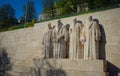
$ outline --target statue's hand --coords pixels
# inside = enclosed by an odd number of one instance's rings
[[[96,41],[100,41],[100,37],[95,37],[95,39]]]
[[[86,41],[86,38],[82,37],[81,39],[80,37],[80,42],[83,43],[87,42]]]

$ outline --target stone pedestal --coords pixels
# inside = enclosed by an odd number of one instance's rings
[[[36,75],[42,74],[39,76],[46,76],[44,75],[51,76],[107,76],[106,67],[106,61],[100,60],[84,60],[76,59],[72,60],[68,59],[35,59],[34,62],[34,68],[40,69],[36,72],[40,74],[38,74]],[[43,72],[44,72],[44,74],[40,73]]]

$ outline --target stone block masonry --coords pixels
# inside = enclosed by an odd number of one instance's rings
[[[40,23],[36,23],[34,26],[34,27],[27,28],[16,30],[11,31],[3,32],[0,33],[0,48],[5,48],[7,52],[9,57],[11,58],[11,62],[15,64],[14,65],[29,67],[33,66],[32,65],[33,58],[41,58],[43,57],[42,52],[42,44],[41,46],[43,35],[47,30],[47,26],[49,22],[53,25],[51,26],[56,26],[58,20],[51,20],[53,21],[49,21]],[[98,19],[100,24],[101,24],[100,27],[102,31],[102,36],[103,34],[102,40],[100,45],[102,45],[100,48],[100,59],[103,59],[107,61],[108,62],[108,66],[107,71],[109,71],[111,75],[111,76],[118,75],[118,72],[120,72],[120,37],[120,8],[114,8],[116,9],[107,10],[99,12],[92,13],[81,15],[70,17],[65,18],[61,19],[64,25],[68,24],[73,25],[73,19],[76,18],[82,21],[84,25],[86,24],[86,20],[89,16],[93,16],[93,18],[97,18]]]

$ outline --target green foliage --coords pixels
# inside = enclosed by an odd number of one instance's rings
[[[24,23],[25,21],[25,19],[22,15],[20,18],[20,23]]]
[[[26,27],[33,27],[35,22],[35,19],[33,19],[32,22],[28,22],[26,23]]]
[[[54,0],[43,0],[42,7],[43,5],[43,13],[47,13],[47,18],[48,18],[52,16],[52,18],[55,14],[54,8],[55,10],[54,4]]]
[[[30,22],[34,19],[36,19],[36,12],[33,0],[29,0],[25,6],[23,6],[24,16],[22,16],[22,21],[24,21],[24,17],[26,16],[26,21],[29,22]]]
[[[32,22],[33,26],[35,22],[35,19],[33,19]]]
[[[63,18],[73,16],[75,16],[88,13],[96,12],[105,10],[115,8],[120,7],[120,2],[119,0],[113,1],[115,0],[106,1],[108,0],[55,0],[54,2],[54,6],[52,5],[54,8],[52,8],[53,11],[55,8],[55,11],[57,7],[58,8],[57,11],[60,11],[60,15],[53,16],[48,19],[41,21],[40,22],[48,21],[51,20]],[[24,15],[20,18],[21,25],[20,23],[19,25],[17,24],[18,25],[13,24],[17,21],[14,16],[14,12],[11,16],[8,17],[7,15],[3,16],[5,13],[2,13],[5,11],[1,10],[2,7],[3,10],[3,6],[0,8],[0,32],[3,31],[13,30],[17,29],[24,28],[25,23],[24,25],[24,23],[25,19],[23,18],[25,18]],[[88,3],[89,10],[84,12],[80,12],[78,13],[74,12],[77,10],[75,8],[78,3],[80,4],[80,3],[84,4],[82,3]],[[32,18],[31,18],[29,22],[26,23],[26,27],[31,27],[35,25],[33,24],[37,21],[35,21],[35,17],[34,17]],[[46,6],[48,4],[49,6],[49,2],[47,4],[46,2]],[[49,10],[46,11],[52,10],[49,8],[48,7]],[[48,0],[43,0],[46,1],[50,1]],[[73,6],[70,5],[72,4]],[[8,9],[10,6],[7,8]],[[25,8],[24,11],[25,13]],[[51,11],[50,14],[52,13]],[[52,1],[54,0],[50,0]],[[117,1],[119,2],[116,2]]]
[[[0,32],[13,30],[23,28],[24,26],[24,24],[16,24],[18,25],[11,26],[7,28],[4,28],[0,29]]]
[[[59,19],[69,17],[74,16],[86,14],[96,12],[102,11],[115,8],[119,8],[120,6],[120,5],[115,5],[117,6],[110,6],[102,8],[95,9],[93,10],[89,10],[85,12],[76,13],[72,14],[71,13],[69,14],[61,15],[53,17],[50,18],[52,19],[41,20],[43,21],[39,21],[36,23],[43,22],[52,20]]]
[[[42,7],[43,5],[43,12],[47,12],[53,9],[51,8],[54,8],[54,0],[43,0]]]
[[[101,8],[108,5],[106,4],[110,2],[107,0],[90,0],[89,2],[88,0],[89,10],[100,8]]]
[[[59,13],[59,15],[68,14],[71,12],[75,11],[74,10],[71,5],[72,3],[72,1],[70,0],[58,0],[55,2],[55,6],[58,12],[59,11],[58,15]]]
[[[13,27],[9,27],[8,30],[8,31],[13,30],[15,29]]]
[[[67,14],[72,14],[82,12],[84,11],[85,12],[101,8],[103,8],[117,4],[120,4],[120,1],[118,0],[109,0],[111,1],[105,0],[43,0],[43,14],[47,15],[47,17],[45,16],[46,19],[49,19],[53,17]]]
[[[15,17],[15,11],[10,4],[4,4],[0,9],[0,28],[7,28],[15,24],[17,24],[17,19]]]

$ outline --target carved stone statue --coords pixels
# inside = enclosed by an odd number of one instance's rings
[[[82,22],[81,21],[77,21],[76,17],[74,20],[74,24],[72,28],[71,26],[70,33],[70,43],[69,56],[70,59],[76,59],[77,58],[78,59],[80,54],[79,54],[81,49],[80,46],[80,33],[82,29]]]
[[[53,48],[52,37],[52,33],[53,29],[52,31],[51,23],[49,23],[48,26],[48,30],[44,35],[42,42],[44,55],[46,55],[43,57],[47,58],[51,58],[53,55]]]
[[[92,17],[93,16],[90,16],[87,23],[82,31],[81,36],[82,34],[80,41],[81,39],[81,41],[84,45],[84,59],[88,60],[89,59],[98,59],[99,57],[99,53],[98,55],[99,49],[99,43],[101,36],[100,28],[99,27],[99,23],[93,20]]]
[[[53,34],[53,38],[54,48],[53,52],[54,50],[54,55],[53,53],[54,57],[55,58],[66,58],[66,46],[65,35],[67,30],[65,26],[64,27],[61,21],[61,20],[58,21],[58,25],[59,26],[55,27]]]
[[[65,24],[67,25],[65,26],[67,30],[65,34],[65,39],[64,39],[66,43],[66,58],[70,57],[69,56],[69,51],[70,39],[70,35],[69,31],[70,25],[69,24]]]

